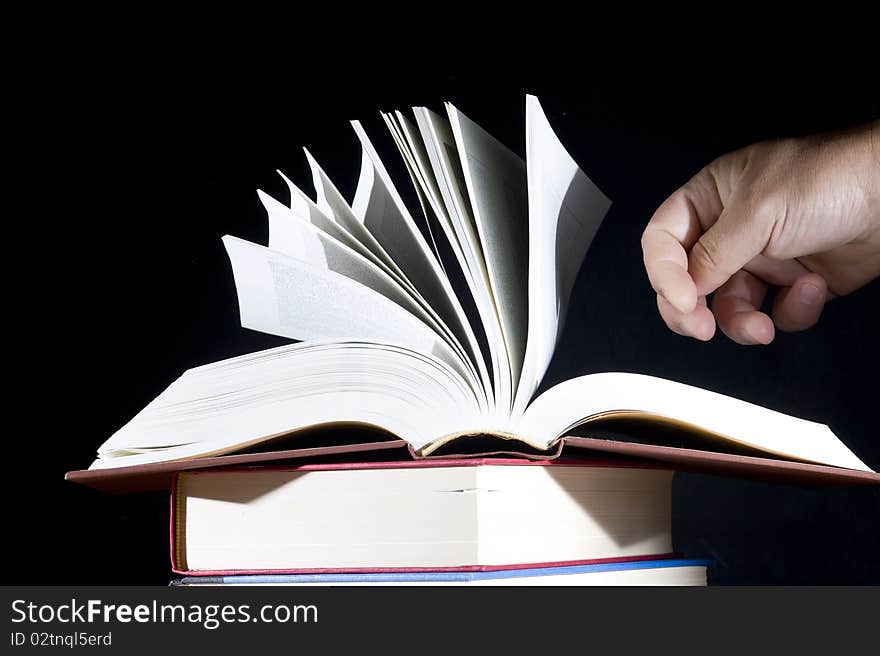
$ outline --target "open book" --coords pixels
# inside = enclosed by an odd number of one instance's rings
[[[360,426],[382,429],[406,441],[417,458],[441,449],[467,451],[465,440],[477,436],[507,440],[505,451],[549,452],[572,430],[614,416],[699,436],[705,450],[760,456],[871,472],[827,427],[695,387],[648,376],[625,373],[602,373],[573,378],[535,395],[555,351],[574,281],[587,250],[611,203],[580,169],[558,139],[535,96],[526,97],[526,156],[525,161],[448,103],[445,117],[420,106],[410,118],[399,111],[382,115],[413,183],[421,209],[416,217],[409,211],[361,124],[352,122],[364,154],[354,200],[347,201],[307,151],[316,193],[314,200],[285,177],[291,193],[288,205],[259,192],[269,216],[268,248],[230,236],[223,238],[231,262],[243,327],[304,341],[190,369],[102,445],[91,469],[122,468],[226,454],[270,445],[273,440],[315,427]]]

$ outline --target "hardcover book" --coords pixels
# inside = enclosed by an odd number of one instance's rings
[[[172,491],[172,568],[179,573],[222,576],[261,573],[410,573],[469,572],[657,560],[672,557],[671,512],[671,484],[673,472],[658,465],[595,461],[533,461],[525,459],[471,458],[414,462],[354,463],[209,470],[179,473]]]

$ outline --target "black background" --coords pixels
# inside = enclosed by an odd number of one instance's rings
[[[376,110],[451,102],[514,149],[524,153],[524,92],[537,93],[556,131],[582,168],[614,202],[578,279],[568,323],[546,383],[580,373],[611,370],[642,372],[687,382],[827,424],[871,467],[880,470],[880,438],[876,426],[880,282],[830,304],[817,327],[803,334],[781,335],[768,347],[739,347],[719,334],[706,345],[674,335],[661,322],[642,266],[639,237],[657,204],[712,158],[757,140],[839,128],[878,117],[877,81],[831,68],[802,68],[790,62],[694,77],[687,64],[640,74],[604,70],[603,60],[525,66],[467,62],[406,67],[370,56],[338,65],[314,56],[269,69],[210,53],[158,60],[159,40],[141,56],[118,61],[117,49],[73,50],[54,62],[50,73],[24,80],[32,102],[10,131],[28,147],[15,161],[21,184],[9,189],[7,323],[14,333],[8,358],[16,392],[6,435],[7,539],[14,554],[4,580],[22,584],[165,584],[169,579],[166,495],[106,496],[63,481],[64,471],[88,467],[97,446],[189,367],[282,342],[240,328],[232,277],[219,237],[228,233],[265,244],[268,230],[255,189],[288,199],[276,167],[310,190],[302,146],[308,147],[347,195],[353,194],[360,154],[347,120],[361,118],[394,173],[402,173]],[[880,584],[880,489],[812,490],[680,473],[675,484],[675,540],[678,551],[716,560],[709,580],[719,584]]]

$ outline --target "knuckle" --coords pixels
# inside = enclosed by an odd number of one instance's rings
[[[742,219],[748,222],[761,234],[763,242],[762,253],[770,258],[779,256],[784,245],[784,237],[788,223],[788,204],[785,193],[777,187],[769,191],[764,190],[752,194],[747,201]]]
[[[763,224],[772,224],[776,222],[784,212],[785,205],[784,194],[776,188],[769,191],[763,190],[753,193],[748,203],[748,212],[747,217]]]
[[[705,233],[696,243],[692,249],[691,255],[700,265],[711,270],[720,270],[720,262],[721,248],[716,239],[712,237],[710,233]]]

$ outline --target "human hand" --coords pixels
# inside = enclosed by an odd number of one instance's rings
[[[880,120],[867,126],[837,134],[759,143],[723,156],[712,162],[672,195],[658,208],[641,237],[644,262],[663,319],[674,332],[702,340],[712,339],[717,324],[726,335],[740,344],[767,344],[773,340],[776,328],[785,331],[805,330],[816,323],[827,299],[852,292],[880,275]],[[769,285],[779,286],[770,316],[759,311]],[[705,297],[714,291],[710,311]]]

